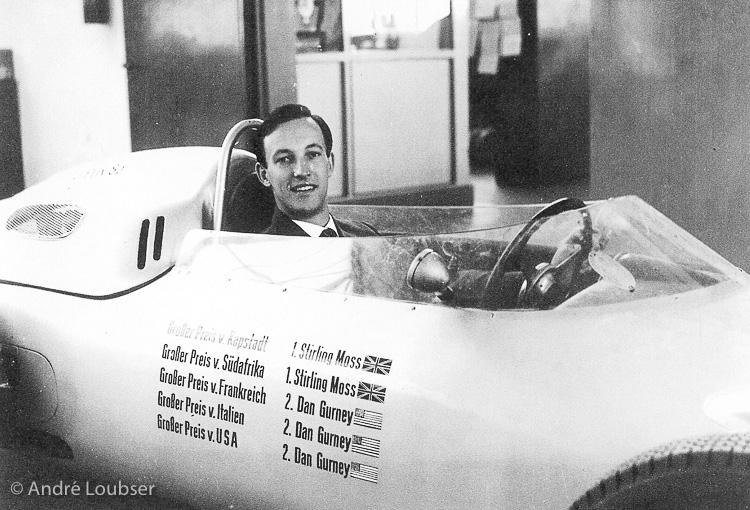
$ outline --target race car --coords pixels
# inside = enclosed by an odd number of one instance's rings
[[[77,166],[0,203],[0,388],[2,448],[69,464],[78,485],[87,472],[120,495],[135,496],[145,487],[195,508],[538,508],[701,508],[748,504],[750,476],[750,278],[643,201],[631,196],[591,202],[567,198],[545,206],[449,207],[332,206],[333,216],[368,222],[380,232],[380,237],[313,239],[262,234],[273,200],[253,175],[255,156],[234,144],[256,121],[243,121],[230,131],[223,146],[156,149]],[[4,479],[0,499],[12,507],[28,496],[29,481]]]

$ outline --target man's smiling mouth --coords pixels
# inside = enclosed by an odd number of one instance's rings
[[[296,193],[301,192],[306,192],[315,190],[318,186],[313,184],[305,183],[300,183],[302,184],[291,185],[289,186],[289,190]]]

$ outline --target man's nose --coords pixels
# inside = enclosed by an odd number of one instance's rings
[[[311,165],[303,160],[301,158],[293,168],[293,175],[296,177],[310,175],[311,171]]]

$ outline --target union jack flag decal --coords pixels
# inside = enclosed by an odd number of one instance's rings
[[[378,403],[385,403],[386,388],[382,386],[363,382],[359,382],[357,392],[357,397],[361,399],[367,400]]]
[[[365,356],[363,367],[364,371],[376,374],[387,375],[389,374],[392,366],[392,359],[381,358],[373,356]]]

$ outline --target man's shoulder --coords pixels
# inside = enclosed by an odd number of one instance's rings
[[[370,224],[363,222],[336,218],[335,220],[339,228],[345,236],[354,237],[359,237],[378,236],[380,235],[376,229]]]
[[[268,234],[291,236],[307,236],[308,234],[290,218],[278,209],[276,209],[271,220],[271,225],[262,232]],[[345,237],[368,237],[380,235],[374,227],[368,223],[345,219],[333,218],[338,228]]]
[[[278,209],[275,209],[272,217],[270,226],[261,233],[267,234],[287,236],[307,236],[307,233],[285,214]]]

